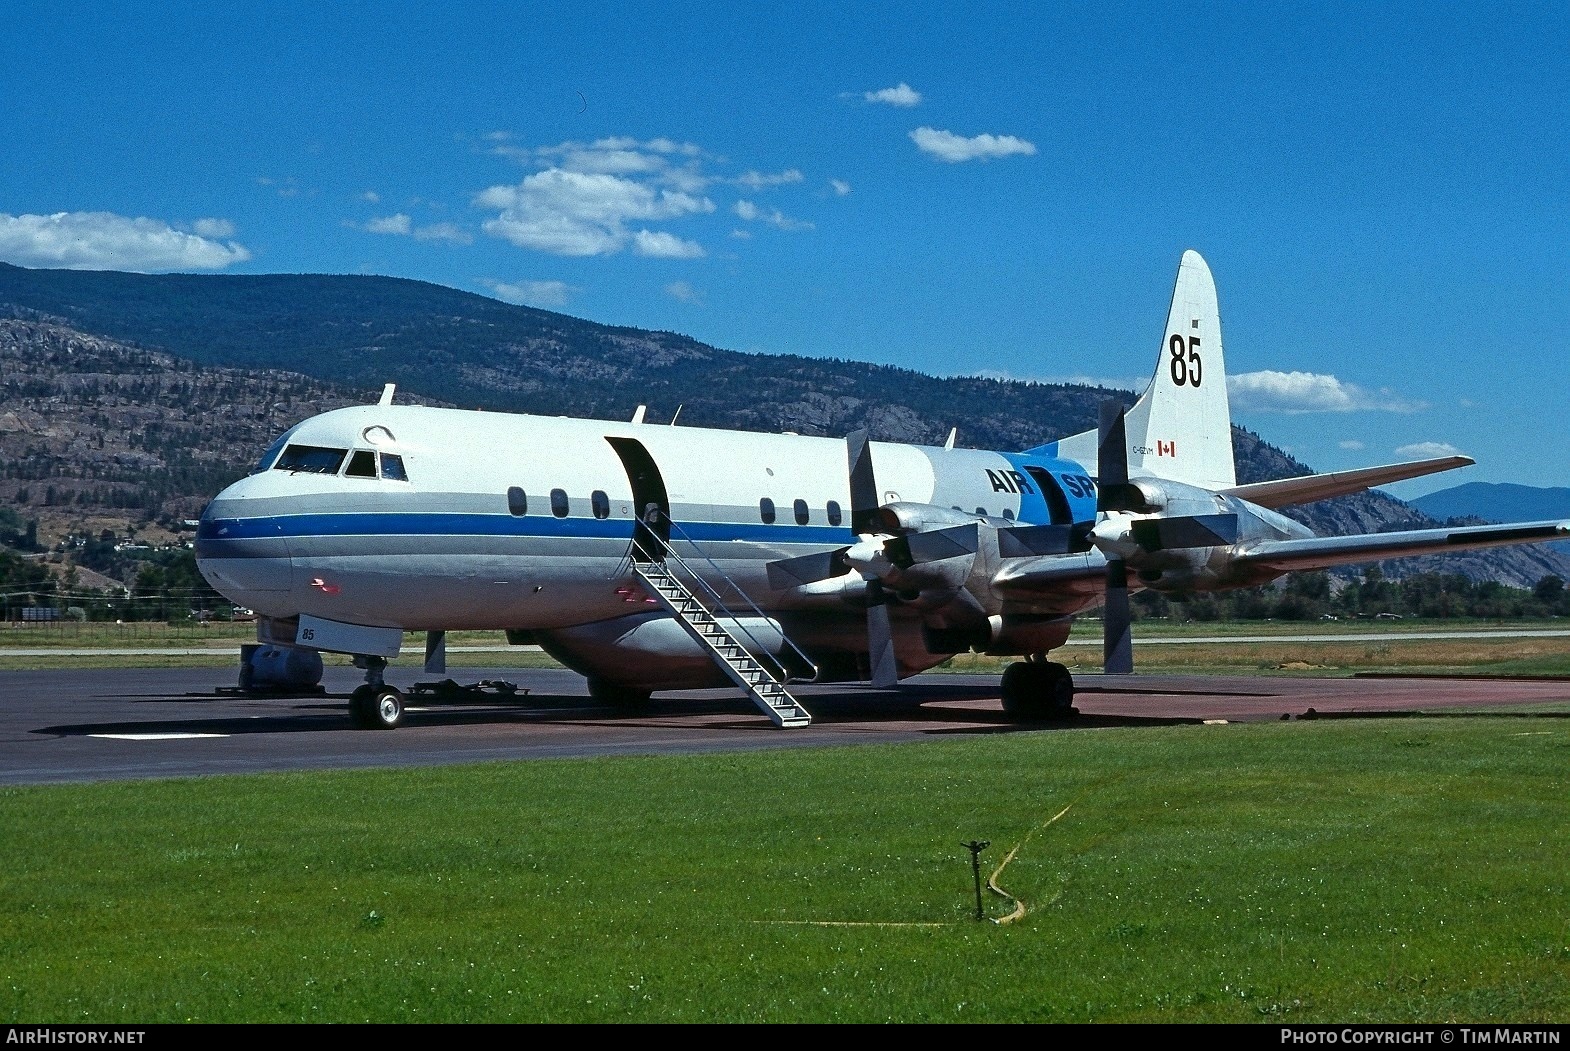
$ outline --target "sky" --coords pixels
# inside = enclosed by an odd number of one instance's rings
[[[1570,4],[798,3],[786,6],[715,3],[81,3],[10,0],[0,40],[0,259],[17,265],[148,272],[373,274],[417,279],[609,324],[678,332],[727,350],[871,361],[926,373],[1142,387],[1156,366],[1171,288],[1184,249],[1200,251],[1217,279],[1234,420],[1321,472],[1462,452],[1477,465],[1386,489],[1405,500],[1467,481],[1570,487],[1562,430],[1570,373]]]

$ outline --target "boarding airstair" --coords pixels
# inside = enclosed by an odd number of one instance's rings
[[[714,661],[779,728],[809,726],[812,717],[783,685],[790,675],[784,664],[766,655],[766,648],[753,637],[755,647],[774,667],[767,666],[744,647],[738,635],[752,636],[739,619],[725,607],[718,594],[678,556],[667,550],[659,561],[634,557],[631,564],[632,572],[649,593],[711,656]],[[691,587],[676,575],[678,568],[695,584]],[[708,600],[707,604],[697,596],[702,591]]]

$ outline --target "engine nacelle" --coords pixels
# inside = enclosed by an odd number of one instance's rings
[[[876,531],[894,534],[903,533],[916,533],[972,523],[977,520],[977,515],[938,505],[905,501],[900,501],[884,505],[877,510]]]

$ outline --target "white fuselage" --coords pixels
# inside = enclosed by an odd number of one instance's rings
[[[625,633],[657,615],[630,575],[629,551],[640,516],[653,503],[670,521],[669,548],[717,589],[740,588],[746,605],[782,622],[793,641],[819,650],[866,651],[862,612],[853,601],[769,585],[768,563],[855,544],[845,441],[835,439],[382,404],[336,410],[305,421],[278,440],[254,473],[220,492],[204,513],[196,549],[201,570],[221,593],[269,618],[315,617],[337,622],[403,630],[506,629],[534,631],[548,647],[572,651],[574,638],[592,637],[585,650],[608,647],[626,659]],[[878,502],[928,504],[999,522],[1041,523],[1093,517],[1093,492],[1078,463],[984,451],[872,443]],[[900,665],[907,674],[948,657],[925,652],[914,620],[900,638]],[[604,623],[639,617],[607,630]]]

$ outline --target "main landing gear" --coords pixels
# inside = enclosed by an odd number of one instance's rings
[[[355,665],[366,669],[366,683],[355,689],[351,695],[349,707],[352,722],[359,729],[394,729],[401,723],[404,711],[404,698],[401,692],[384,682],[383,675],[387,662],[381,656],[355,657]]]
[[[1018,718],[1031,720],[1071,718],[1079,713],[1073,704],[1074,686],[1071,672],[1062,664],[1041,659],[1032,659],[1011,664],[1005,671],[1001,681],[1002,705],[1005,712]]]

